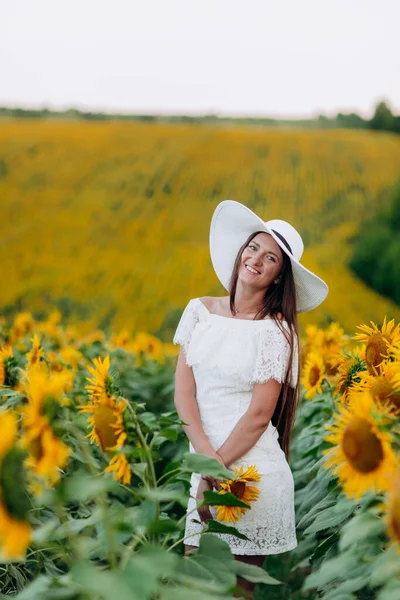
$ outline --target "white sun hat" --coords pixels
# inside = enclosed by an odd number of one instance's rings
[[[290,258],[296,291],[296,304],[298,313],[309,311],[315,308],[323,302],[328,293],[328,286],[323,280],[299,263],[304,247],[301,236],[294,227],[287,222],[279,219],[270,220],[265,222],[246,206],[234,200],[224,200],[217,205],[213,214],[210,227],[210,251],[212,263],[217,276],[225,289],[229,291],[229,285],[236,256],[240,248],[248,237],[257,231],[264,231],[272,236],[281,249]]]

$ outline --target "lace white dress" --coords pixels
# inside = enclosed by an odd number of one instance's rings
[[[289,345],[284,335],[272,319],[256,320],[235,319],[211,313],[199,298],[193,298],[185,307],[173,339],[173,344],[180,344],[184,351],[187,364],[191,366],[196,384],[196,396],[203,428],[214,450],[220,448],[250,404],[254,382],[265,382],[272,378],[280,382],[284,380],[288,362]],[[233,554],[248,555],[276,554],[291,550],[297,546],[295,526],[293,475],[278,441],[278,432],[271,422],[253,447],[228,468],[255,465],[262,477],[259,482],[250,484],[258,487],[260,491],[258,498],[234,526],[250,539],[243,540],[230,534],[212,533],[228,543]],[[192,522],[193,517],[200,521],[198,513],[194,511],[186,518],[185,543],[198,547],[200,543],[200,533],[205,525]],[[187,512],[196,508],[196,494],[201,474],[193,473]],[[298,361],[298,342],[296,337],[290,384],[294,387],[297,379]],[[211,515],[216,518],[216,509],[210,506]],[[189,452],[195,452],[193,445],[189,443]],[[287,321],[281,322],[288,328]]]

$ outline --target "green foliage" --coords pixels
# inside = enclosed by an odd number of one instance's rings
[[[373,218],[369,217],[363,220],[353,246],[353,253],[349,265],[356,275],[368,285],[381,294],[393,300],[400,306],[400,182],[398,182],[387,199],[380,204]]]

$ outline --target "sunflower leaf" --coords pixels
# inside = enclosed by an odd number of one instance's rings
[[[216,492],[208,491],[204,491],[204,501],[198,506],[229,506],[251,508],[251,506],[239,499],[235,496],[229,492],[222,493],[220,494]]]
[[[202,534],[211,532],[214,533],[219,533],[230,534],[235,536],[241,539],[248,540],[249,538],[245,535],[239,532],[235,527],[226,525],[218,521],[211,519],[209,519],[207,523],[207,527],[203,529]]]
[[[184,453],[182,460],[182,469],[185,471],[199,473],[223,479],[237,479],[233,472],[224,467],[214,458],[198,453],[189,453]]]
[[[339,542],[339,550],[343,551],[354,543],[369,537],[377,537],[385,531],[386,525],[383,519],[376,516],[370,511],[358,514],[345,524],[343,528],[341,538]]]
[[[239,561],[235,561],[236,574],[244,579],[253,583],[261,583],[269,585],[281,585],[282,582],[270,576],[266,571],[259,567]]]

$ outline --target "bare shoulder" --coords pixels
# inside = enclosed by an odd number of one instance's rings
[[[200,300],[206,307],[210,312],[214,312],[214,310],[217,298],[209,296],[205,296],[203,297],[199,297]]]

